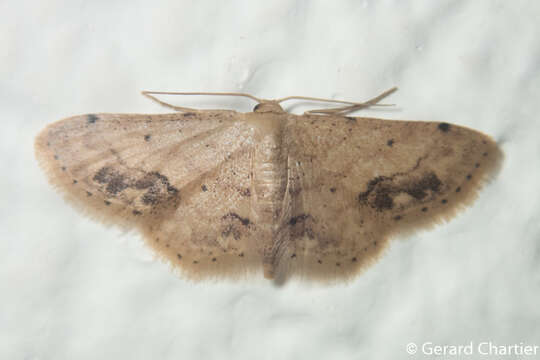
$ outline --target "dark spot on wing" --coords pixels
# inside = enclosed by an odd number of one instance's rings
[[[106,188],[107,192],[113,195],[115,195],[130,186],[125,182],[126,178],[122,175],[118,175],[110,180]]]
[[[466,176],[467,180],[469,180],[473,177],[471,176],[473,175],[469,174]]]
[[[179,193],[178,189],[173,186],[172,186],[168,184],[166,189],[168,194],[173,195],[175,195]]]
[[[357,262],[357,258],[355,257],[354,257],[350,260],[353,262]]]
[[[402,216],[400,215],[398,215],[393,218],[395,219],[393,220],[398,221],[402,219]]]
[[[450,129],[450,124],[446,123],[441,123],[438,125],[438,129],[442,131],[443,132],[448,132]]]
[[[138,210],[134,210],[132,211],[133,215],[137,216],[142,215],[142,212]]]
[[[78,182],[78,181],[74,179],[73,182],[73,184],[77,184]]]
[[[177,257],[180,261],[182,259],[182,255],[178,253],[177,256]]]
[[[442,184],[434,172],[426,174],[420,178],[415,178],[411,179],[407,177],[401,179],[400,181],[394,180],[394,177],[406,175],[406,173],[400,173],[389,176],[380,176],[373,179],[368,182],[366,191],[358,194],[358,201],[363,204],[366,204],[378,211],[390,210],[394,208],[394,203],[393,198],[400,193],[406,193],[417,200],[422,200],[428,196],[428,192],[438,192]],[[418,167],[416,166],[410,171],[413,171]]]
[[[135,182],[134,187],[139,190],[146,189],[152,187],[155,183],[155,177],[154,177],[150,174],[146,174],[145,176],[139,179]]]
[[[65,168],[67,167],[63,166],[61,167],[62,171],[65,171],[67,169]]]
[[[416,199],[420,200],[426,197],[427,195],[426,191],[430,190],[434,192],[438,192],[441,185],[441,181],[438,178],[434,173],[429,173],[418,181],[411,184],[409,188],[405,189],[406,194],[407,193]]]
[[[247,226],[251,223],[249,219],[247,218],[243,218],[236,213],[232,212],[230,212],[222,217],[222,219],[235,219],[239,220],[242,224],[242,225]]]
[[[304,221],[311,215],[306,214],[302,214],[297,216],[292,217],[289,221],[289,225],[293,226],[297,224],[299,222]]]
[[[376,208],[379,212],[380,211],[388,209],[392,209],[394,207],[394,203],[392,198],[390,196],[391,192],[391,188],[387,187],[382,187],[377,190],[374,201],[372,202],[372,206]]]
[[[91,192],[87,191],[86,193],[88,197],[92,196],[93,194]]]
[[[251,196],[251,192],[249,188],[244,188],[246,189],[242,189],[240,192],[241,195],[246,197],[250,197]]]
[[[230,224],[225,227],[225,229],[221,232],[221,236],[224,238],[225,238],[232,234],[234,239],[238,240],[240,238],[240,234],[239,231],[232,225]]]
[[[145,136],[144,134],[144,140],[148,142],[149,140],[150,142],[151,136],[150,134],[146,134]]]
[[[184,113],[183,116],[186,117],[192,117],[196,116],[196,114],[192,112],[186,112],[188,113]]]
[[[134,179],[134,175],[129,176],[122,173],[118,170],[109,166],[105,166],[95,173],[93,180],[99,184],[104,185],[106,191],[109,195],[114,196],[128,188],[139,190],[147,190],[141,197],[142,203],[146,205],[155,205],[161,202],[177,195],[178,191],[175,187],[171,186],[167,177],[157,172],[146,173],[141,177]],[[131,173],[128,169],[127,174]]]
[[[151,188],[141,197],[141,201],[146,205],[154,205],[158,203],[160,198],[160,193],[157,189],[153,188]]]
[[[297,196],[301,193],[302,189],[298,187],[299,188],[294,188],[294,186],[293,186],[289,188],[289,194],[293,197]]]
[[[163,175],[158,172],[150,172],[143,177],[137,180],[133,186],[137,189],[147,189],[147,191],[142,195],[141,200],[145,205],[155,205],[176,195],[178,191],[175,187],[171,186],[167,177]]]
[[[244,257],[244,253],[241,253],[237,256],[241,257]]]
[[[204,183],[201,187],[202,191],[205,192],[208,190],[206,185]]]
[[[427,212],[428,210],[428,208],[426,207],[424,207],[420,210],[423,212]]]
[[[291,256],[291,258],[296,258],[296,254],[294,252]]]
[[[461,191],[461,187],[457,187],[455,191],[457,193],[459,193]]]
[[[391,180],[391,177],[379,176],[369,181],[366,191],[359,194],[358,197],[359,202],[364,203],[369,203],[371,207],[375,208],[376,210],[380,211],[393,208],[393,201],[391,197],[390,198],[391,188],[388,186],[378,185],[387,180]]]
[[[110,201],[106,200],[104,200],[104,204],[107,206],[108,206],[112,203]]]
[[[92,124],[96,122],[98,119],[99,121],[99,117],[94,114],[88,114],[87,117],[87,122],[88,124]]]
[[[322,260],[321,262],[320,258],[317,262],[320,264],[322,264]]]
[[[212,258],[212,262],[215,262],[217,260],[214,256],[214,258]]]
[[[394,143],[394,139],[389,139],[387,142],[387,146],[392,147]]]
[[[166,188],[167,193],[174,195],[174,194],[178,193],[178,189],[177,189],[173,186],[171,186],[167,177],[163,175],[158,172],[150,172],[152,173],[148,173],[158,179]]]
[[[334,187],[330,188],[330,192],[333,193],[337,192],[336,191],[336,189],[337,188]]]
[[[448,202],[447,199],[442,199],[441,202],[442,204],[446,204]]]
[[[101,184],[103,184],[107,183],[111,180],[115,173],[113,169],[109,167],[103,167],[94,175],[93,180]]]
[[[126,181],[125,176],[121,174],[113,168],[109,167],[103,167],[97,172],[93,178],[93,180],[101,184],[107,184],[106,189],[107,192],[113,195],[115,195],[130,186]]]

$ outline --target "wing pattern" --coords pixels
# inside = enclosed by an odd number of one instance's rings
[[[290,220],[291,246],[288,270],[310,277],[341,278],[353,275],[376,258],[385,247],[390,236],[398,232],[405,232],[432,225],[449,218],[474,199],[481,185],[493,175],[499,165],[502,155],[495,142],[487,136],[471,129],[444,123],[388,120],[334,116],[312,116],[306,117],[290,115],[287,130],[289,154],[294,165],[292,178],[296,207]]]
[[[36,139],[36,156],[47,173],[52,184],[62,191],[67,200],[92,217],[109,224],[120,224],[129,229],[140,228],[147,241],[161,256],[194,276],[204,272],[205,266],[213,266],[214,272],[225,275],[233,271],[241,272],[252,267],[258,256],[255,245],[239,245],[256,238],[254,223],[248,219],[251,207],[250,194],[251,160],[254,146],[253,129],[241,120],[241,115],[232,111],[203,111],[195,113],[152,115],[128,114],[94,114],[72,117],[48,126]]]

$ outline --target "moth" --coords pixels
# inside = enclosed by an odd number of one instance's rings
[[[245,96],[257,102],[252,112],[243,113],[230,110],[203,110],[174,106],[155,98],[159,94],[201,94],[190,93],[142,92],[146,96],[177,112],[157,115],[95,113],[70,117],[51,124],[41,131],[35,140],[35,153],[51,184],[63,194],[66,200],[87,215],[103,223],[138,230],[156,254],[191,279],[235,277],[262,270],[264,276],[277,282],[296,276],[311,280],[339,281],[353,277],[378,257],[394,235],[425,228],[449,219],[475,199],[480,188],[497,172],[503,154],[494,140],[478,131],[444,122],[401,121],[346,116],[349,112],[376,105],[397,88],[393,88],[370,100],[360,103],[304,97],[288,97],[276,100],[260,99],[248,94],[230,93],[208,93],[204,94]],[[343,104],[336,108],[312,110],[300,116],[286,112],[279,104],[290,99],[331,101]]]

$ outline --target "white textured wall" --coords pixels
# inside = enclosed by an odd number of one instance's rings
[[[532,1],[239,1],[1,1],[0,132],[0,359],[393,359],[409,357],[404,349],[409,342],[448,345],[491,341],[502,346],[521,342],[540,346],[540,134],[539,108],[540,52],[539,2]],[[483,191],[474,206],[444,226],[393,243],[383,259],[348,286],[321,287],[292,282],[279,289],[261,278],[239,283],[189,283],[169,273],[167,265],[154,261],[138,236],[96,224],[75,213],[48,185],[33,156],[33,136],[48,123],[70,115],[92,112],[167,112],[137,94],[142,89],[161,90],[244,91],[266,98],[300,95],[363,100],[396,84],[401,88],[390,100],[400,106],[390,111],[368,111],[363,113],[387,118],[447,121],[478,129],[498,139],[507,157],[498,179]],[[230,106],[247,112],[253,105],[245,100],[204,98],[190,104]],[[187,99],[174,99],[177,104],[186,104]]]

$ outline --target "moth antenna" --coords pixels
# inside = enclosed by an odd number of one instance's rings
[[[291,96],[276,100],[278,103],[283,101],[292,100],[290,99],[317,101],[337,103],[345,104],[349,104],[349,106],[340,107],[327,109],[317,109],[311,110],[304,112],[307,114],[324,114],[331,115],[329,114],[339,115],[343,114],[364,108],[372,106],[393,106],[396,104],[379,104],[378,102],[388,96],[399,89],[396,87],[392,87],[392,88],[371,99],[361,103],[330,99],[319,98],[311,97],[295,96]]]
[[[150,91],[142,91],[141,94],[156,102],[161,105],[175,110],[183,112],[190,111],[198,111],[198,109],[176,106],[165,102],[160,100],[150,94],[157,95],[199,95],[222,96],[233,96],[246,97],[260,103],[265,101],[249,94],[244,93],[228,92],[172,92]]]

